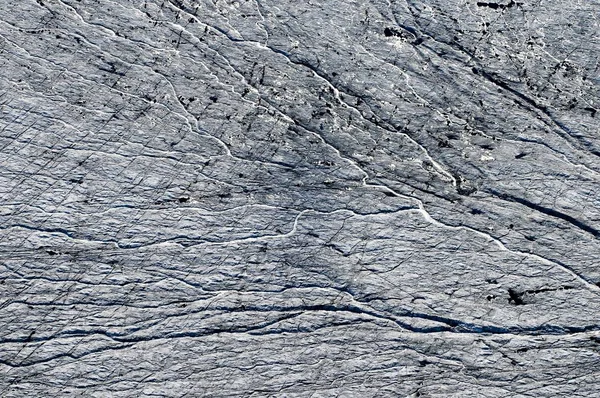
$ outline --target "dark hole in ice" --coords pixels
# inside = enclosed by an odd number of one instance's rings
[[[508,290],[509,296],[509,303],[511,302],[515,304],[516,305],[525,305],[525,303],[522,298],[523,294],[524,293],[519,293],[510,287]]]
[[[591,117],[595,117],[595,116],[597,112],[597,110],[595,108],[587,107],[583,109],[585,109],[585,110],[590,112],[591,113]]]
[[[478,190],[474,187],[457,185],[457,192],[461,195],[465,196],[469,196],[477,191]]]

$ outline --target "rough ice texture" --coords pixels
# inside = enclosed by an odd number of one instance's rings
[[[289,1],[285,0],[4,0],[0,10],[0,397],[195,397],[270,396],[303,397],[598,397],[600,389],[600,50],[599,1],[542,0]]]

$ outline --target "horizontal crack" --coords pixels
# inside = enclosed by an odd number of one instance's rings
[[[596,238],[600,237],[600,230],[599,230],[572,216],[554,209],[530,202],[529,200],[505,193],[489,189],[488,192],[501,199],[521,204],[529,208],[552,217],[560,219],[590,234]]]

